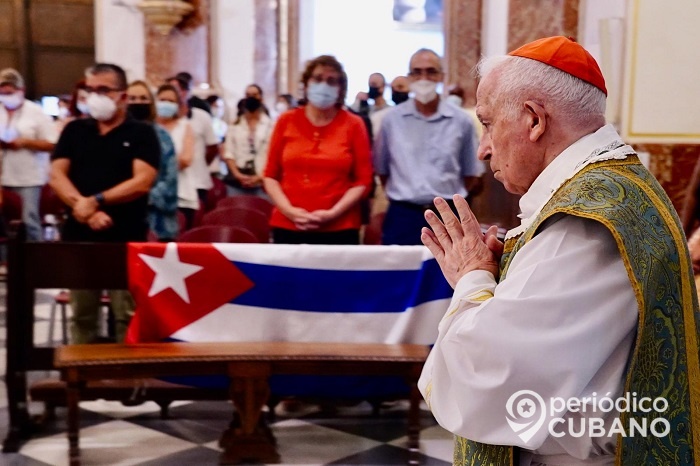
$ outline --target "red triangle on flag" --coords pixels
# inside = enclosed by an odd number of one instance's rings
[[[127,337],[128,343],[161,341],[179,330],[196,321],[254,287],[254,283],[212,245],[207,243],[196,244],[180,243],[129,243],[127,255],[129,288],[136,303],[136,310],[129,327]],[[184,267],[188,272],[180,276],[172,272]]]

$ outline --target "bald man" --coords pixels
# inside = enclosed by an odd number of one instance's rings
[[[368,92],[358,92],[355,100],[351,106],[351,109],[356,112],[367,115],[371,115],[389,106],[384,97],[385,87],[386,83],[385,78],[381,73],[375,72],[370,75],[368,81]],[[372,103],[369,102],[371,99]]]
[[[408,100],[409,96],[409,86],[410,82],[406,76],[398,76],[391,81],[392,100],[396,106]],[[394,108],[393,106],[387,106],[382,109],[371,114],[370,119],[372,126],[374,140],[376,140],[381,128],[381,124],[388,111]]]

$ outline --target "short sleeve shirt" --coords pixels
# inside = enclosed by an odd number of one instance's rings
[[[206,112],[198,108],[192,108],[189,121],[194,133],[194,151],[191,169],[194,174],[195,184],[197,189],[211,189],[213,184],[206,160],[206,150],[207,146],[218,144],[219,140],[216,136],[213,129],[213,122],[211,116]]]
[[[160,147],[158,138],[152,126],[148,124],[129,119],[103,136],[99,133],[97,121],[93,119],[81,119],[69,123],[63,131],[52,156],[53,160],[64,158],[70,161],[68,177],[82,196],[91,196],[109,189],[133,177],[133,163],[135,159],[140,159],[158,170],[160,158]],[[68,241],[89,241],[102,242],[141,241],[146,239],[148,194],[129,202],[105,206],[101,209],[112,218],[114,225],[106,230],[97,232],[69,216],[64,229],[63,238]]]
[[[7,140],[12,140],[16,138],[24,138],[41,140],[53,143],[58,139],[55,126],[50,117],[44,113],[39,105],[26,99],[22,106],[15,110],[11,118],[2,105],[0,105],[0,138]],[[49,153],[27,149],[10,150],[4,150],[2,161],[2,173],[0,181],[3,186],[14,187],[25,187],[42,186],[47,182],[49,163]]]
[[[464,196],[468,194],[464,185],[464,177],[483,175],[484,165],[477,159],[477,148],[474,126],[470,117],[464,112],[452,105],[441,101],[436,113],[427,117],[418,112],[413,98],[385,112],[374,148],[374,164],[377,174],[387,177],[386,192],[389,199],[420,204],[432,203],[435,197],[451,198],[455,193]]]

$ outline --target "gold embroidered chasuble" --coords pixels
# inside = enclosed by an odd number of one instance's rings
[[[618,436],[616,465],[635,466],[652,464],[677,465],[700,464],[700,369],[698,351],[698,324],[700,320],[695,286],[685,238],[677,216],[666,194],[656,180],[639,162],[636,155],[594,162],[582,168],[559,188],[541,210],[532,224],[521,234],[506,241],[499,281],[506,279],[509,266],[517,251],[538,233],[544,221],[556,215],[572,215],[600,222],[611,232],[616,242],[636,296],[639,312],[637,335],[625,384],[625,392],[655,398],[662,397],[669,401],[669,409],[663,415],[672,427],[667,436],[659,438],[652,435]],[[515,459],[513,447],[482,444],[456,436],[453,464],[476,466],[512,466]],[[658,413],[621,413],[620,420],[626,430],[630,424],[630,416],[640,423],[645,416],[648,425]],[[605,150],[621,149],[620,145]]]

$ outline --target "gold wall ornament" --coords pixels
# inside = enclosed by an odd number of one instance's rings
[[[147,21],[161,34],[165,36],[169,34],[174,27],[183,20],[183,18],[194,11],[194,6],[190,3],[184,0],[142,0],[137,6],[142,12]]]

